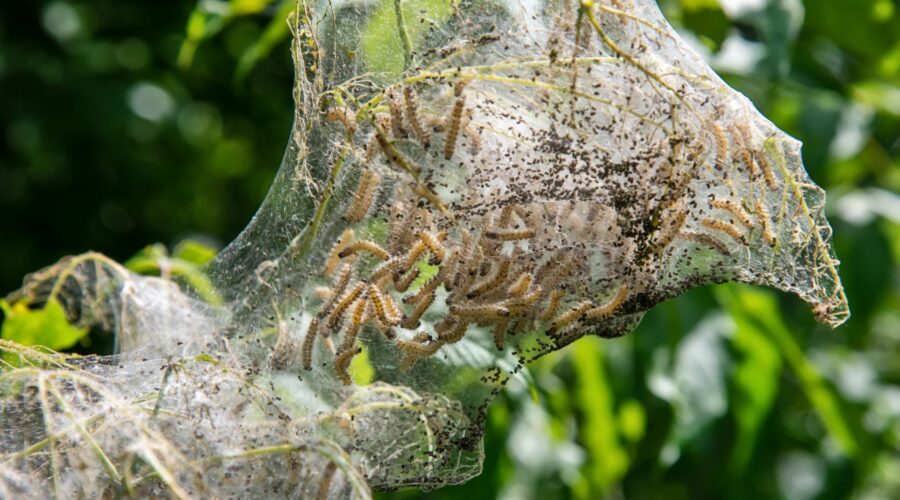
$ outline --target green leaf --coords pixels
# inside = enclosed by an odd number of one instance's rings
[[[605,493],[611,485],[616,484],[627,473],[630,463],[629,457],[617,434],[617,421],[614,409],[614,396],[607,377],[601,339],[594,337],[586,337],[578,342],[572,350],[572,362],[576,373],[578,401],[582,415],[581,439],[591,458],[587,465],[588,470],[586,475],[591,483],[592,496],[597,497]]]
[[[296,0],[283,0],[279,5],[276,12],[260,37],[244,51],[240,58],[235,74],[235,81],[238,83],[242,82],[259,61],[265,58],[276,45],[285,39],[290,33],[287,20],[294,8],[299,6]]]
[[[53,350],[61,350],[71,347],[88,334],[87,328],[78,328],[69,323],[62,305],[55,299],[51,298],[42,309],[29,309],[24,302],[11,304],[4,300],[0,299],[0,306],[5,316],[0,332],[0,338],[13,341],[26,346],[33,346],[38,345],[47,347]]]
[[[733,390],[732,408],[737,427],[737,437],[730,465],[732,474],[736,477],[740,477],[751,457],[757,444],[760,427],[770,411],[778,392],[782,364],[777,348],[765,333],[753,324],[752,320],[738,311],[732,311],[732,317],[736,325],[736,331],[731,344],[740,357],[731,375]],[[779,314],[776,309],[766,314]]]
[[[199,242],[195,240],[187,239],[177,244],[173,252],[173,257],[198,266],[203,266],[215,257],[217,253],[217,249]]]
[[[404,52],[394,2],[401,1],[401,10],[405,21],[406,31],[414,51],[420,44],[431,23],[441,26],[449,20],[453,12],[452,2],[446,0],[382,0],[371,17],[362,34],[361,42],[362,54],[371,71],[375,73],[380,73],[382,77],[389,78],[400,74],[404,68]],[[424,18],[427,22],[418,22]]]
[[[851,424],[846,418],[841,408],[840,399],[805,354],[785,324],[779,312],[774,294],[744,286],[723,286],[716,289],[720,301],[733,313],[752,321],[775,345],[800,382],[807,397],[819,416],[828,432],[838,445],[843,454],[849,457],[856,457],[860,452],[860,445],[853,433]]]

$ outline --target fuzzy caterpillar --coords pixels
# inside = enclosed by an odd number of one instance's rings
[[[351,204],[348,208],[344,215],[345,220],[351,223],[358,223],[363,219],[370,209],[376,192],[379,186],[380,176],[374,170],[366,169],[361,174],[357,188],[353,195]]]
[[[701,221],[701,223],[704,227],[724,233],[736,241],[742,244],[746,244],[746,240],[744,236],[733,224],[715,219],[706,218]]]
[[[734,215],[741,224],[748,229],[754,229],[754,224],[749,214],[738,204],[730,200],[721,200],[714,198],[709,201],[711,207],[727,211]]]

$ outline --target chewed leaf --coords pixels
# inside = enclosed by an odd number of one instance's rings
[[[98,496],[110,482],[138,494],[161,491],[194,496],[250,496],[278,490],[294,496],[368,495],[362,476],[375,488],[434,487],[464,481],[480,471],[485,413],[495,394],[529,362],[588,335],[615,336],[630,332],[648,309],[693,287],[730,280],[762,284],[799,295],[822,321],[837,326],[849,316],[823,211],[824,195],[803,170],[799,144],[759,114],[747,99],[727,86],[675,33],[652,0],[347,1],[299,3],[288,24],[294,35],[296,118],[284,162],[265,203],[241,236],[211,262],[209,270],[218,294],[182,293],[169,281],[136,276],[94,254],[71,258],[31,277],[18,295],[36,303],[58,294],[81,326],[101,324],[115,331],[121,352],[114,363],[86,361],[89,371],[14,371],[11,414],[41,413],[48,424],[3,453],[0,488],[23,474],[39,488],[53,487],[47,477],[64,476],[57,484],[83,484],[84,496]],[[52,431],[52,460],[31,454]],[[207,296],[224,297],[224,305],[210,304]]]

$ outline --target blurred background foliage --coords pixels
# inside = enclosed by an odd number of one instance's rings
[[[651,311],[634,334],[611,342],[588,338],[535,364],[494,403],[488,420],[484,474],[468,483],[428,493],[409,489],[382,498],[846,498],[900,498],[900,169],[900,2],[891,0],[659,0],[668,18],[734,87],[747,94],[776,124],[804,142],[804,161],[813,179],[829,191],[829,212],[853,318],[835,332],[816,324],[799,300],[742,285],[694,290]],[[0,291],[14,290],[24,275],[66,255],[95,249],[129,265],[134,271],[178,278],[212,301],[220,300],[198,268],[244,227],[263,197],[279,163],[291,123],[291,69],[284,18],[295,0],[208,0],[159,3],[104,0],[6,2],[0,18]],[[34,312],[3,302],[3,337],[84,352],[101,350],[88,332],[68,328],[53,305]]]

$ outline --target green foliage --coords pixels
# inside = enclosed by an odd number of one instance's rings
[[[165,278],[183,279],[186,285],[193,289],[201,299],[210,304],[217,305],[222,304],[222,299],[202,267],[212,259],[217,253],[215,249],[194,240],[185,240],[177,244],[170,256],[164,245],[158,243],[146,247],[124,263],[126,268],[136,273],[144,275],[161,276]]]
[[[69,323],[62,305],[55,299],[50,299],[41,309],[30,309],[22,302],[11,304],[5,300],[0,299],[0,309],[4,314],[5,318],[0,329],[0,338],[13,341],[19,344],[27,346],[44,346],[57,351],[68,349],[74,346],[88,334],[87,329],[78,328]]]
[[[603,495],[633,498],[827,498],[900,496],[900,363],[900,215],[897,208],[900,170],[900,11],[891,0],[769,0],[762,9],[732,12],[713,0],[660,0],[665,13],[682,30],[696,35],[713,59],[732,41],[754,48],[740,60],[721,60],[724,76],[780,127],[804,141],[804,160],[813,178],[827,189],[841,269],[854,317],[836,332],[817,326],[800,302],[739,285],[691,292],[650,312],[637,332],[619,340],[582,340],[566,352],[540,360],[494,404],[487,417],[485,473],[471,482],[427,494],[429,498],[595,498]],[[295,2],[231,1],[222,13],[205,10],[206,2],[168,11],[139,4],[75,5],[80,31],[65,40],[42,19],[48,10],[31,3],[11,5],[0,38],[16,57],[0,58],[0,83],[16,86],[20,105],[3,102],[5,135],[11,154],[0,158],[0,206],[11,224],[0,241],[0,279],[8,290],[25,274],[63,255],[94,246],[120,259],[148,241],[174,241],[193,230],[227,241],[247,222],[275,171],[291,117],[287,17]],[[134,271],[179,277],[203,295],[202,263],[210,251],[177,247],[170,256],[163,247],[151,246],[127,263]],[[163,89],[174,107],[160,122],[138,116],[127,105],[130,87],[145,80]],[[23,311],[4,303],[3,339],[42,321],[60,328],[60,308],[52,302],[40,311]],[[392,1],[374,7],[385,12],[362,36],[397,48],[378,67],[389,73],[403,66],[401,40],[377,35],[396,22]],[[59,349],[75,332],[66,335],[32,339]],[[402,490],[382,498],[417,498],[426,494]],[[236,74],[246,79],[239,95],[230,84]],[[112,5],[122,10],[115,20],[100,14]],[[368,366],[359,360],[353,375],[365,379]],[[430,2],[403,2],[404,10]]]

